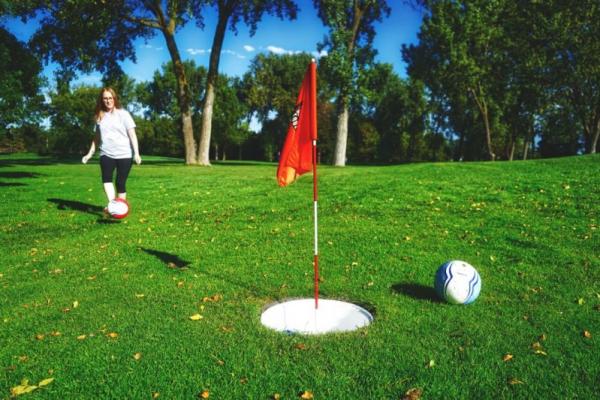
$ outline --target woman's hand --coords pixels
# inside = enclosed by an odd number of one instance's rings
[[[83,164],[87,164],[87,163],[92,156],[93,155],[87,154],[84,157],[83,155],[82,162]]]
[[[142,160],[139,154],[135,154],[134,157],[134,159],[137,165],[140,165],[142,161]]]

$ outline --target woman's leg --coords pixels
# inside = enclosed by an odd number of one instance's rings
[[[100,156],[100,162],[101,172],[103,185],[105,193],[109,202],[115,199],[115,189],[112,180],[113,174],[115,169],[117,165],[116,160],[106,156]]]
[[[126,199],[126,182],[130,171],[132,166],[132,159],[116,159],[117,178],[116,179],[117,195],[119,198]]]

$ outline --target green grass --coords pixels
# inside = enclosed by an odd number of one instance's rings
[[[186,167],[171,159],[147,158],[142,166],[135,166],[127,186],[132,213],[119,223],[101,217],[104,200],[97,164],[87,165],[25,155],[0,156],[0,289],[0,398],[8,398],[24,378],[34,385],[48,377],[55,381],[19,398],[62,399],[148,399],[158,392],[160,399],[192,399],[208,389],[211,399],[268,399],[278,392],[283,399],[297,399],[302,392],[311,391],[316,399],[401,399],[410,388],[422,388],[422,399],[466,399],[595,398],[600,387],[600,244],[599,237],[600,159],[599,155],[512,163],[447,163],[376,167],[319,168],[319,204],[321,297],[351,301],[367,308],[376,316],[371,326],[351,333],[319,336],[284,335],[260,325],[261,310],[275,300],[312,296],[312,182],[309,174],[287,188],[276,187],[275,165],[263,163],[221,163],[209,168]],[[479,299],[470,306],[454,306],[438,301],[433,294],[433,276],[438,266],[449,259],[463,259],[478,268],[484,284]],[[188,318],[198,312],[205,318],[197,322]],[[202,301],[218,294],[217,301]]]

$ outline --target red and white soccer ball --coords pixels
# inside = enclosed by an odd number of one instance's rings
[[[128,214],[130,208],[128,203],[125,199],[119,198],[110,201],[108,205],[108,212],[113,218],[117,219],[121,219],[125,218]]]

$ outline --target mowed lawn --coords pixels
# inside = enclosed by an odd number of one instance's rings
[[[597,398],[600,392],[600,243],[598,230],[600,210],[600,155],[531,161],[421,164],[319,169],[319,240],[322,298],[344,300],[363,306],[375,316],[372,324],[355,332],[317,336],[289,335],[269,330],[260,324],[260,312],[275,301],[312,296],[313,266],[312,180],[309,173],[287,188],[278,188],[275,178],[276,164],[221,162],[209,168],[183,166],[179,160],[149,157],[133,169],[127,186],[132,213],[120,222],[103,217],[105,202],[96,159],[90,165],[22,154],[0,157],[0,398],[38,399],[404,399],[548,399]],[[448,305],[435,297],[432,280],[439,265],[451,259],[465,260],[477,268],[484,284],[479,299],[469,306]]]

